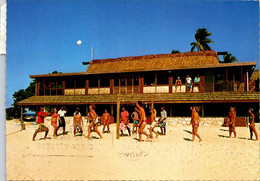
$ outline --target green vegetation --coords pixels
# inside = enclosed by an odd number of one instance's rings
[[[205,28],[200,28],[198,29],[197,30],[195,36],[196,42],[192,42],[190,45],[192,46],[191,51],[192,53],[195,49],[195,48],[199,51],[211,50],[211,48],[208,44],[212,43],[214,42],[207,37],[213,34],[210,32]]]

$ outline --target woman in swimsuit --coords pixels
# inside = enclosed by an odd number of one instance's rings
[[[232,131],[234,133],[234,137],[236,137],[235,125],[236,119],[236,112],[235,107],[230,107],[229,118],[229,138],[231,138]]]
[[[137,102],[136,105],[136,107],[140,110],[138,111],[140,115],[139,126],[138,124],[139,128],[138,132],[139,134],[139,142],[143,141],[142,140],[142,134],[146,135],[147,137],[146,141],[150,141],[149,136],[144,130],[146,125],[147,125],[148,121],[146,118],[144,109],[143,108],[141,102]]]
[[[248,111],[249,113],[249,121],[250,125],[249,126],[250,136],[250,140],[252,140],[253,134],[254,133],[256,137],[256,140],[258,140],[258,135],[256,131],[255,126],[254,119],[255,117],[252,111],[254,110],[251,108],[250,107]]]
[[[199,115],[198,113],[200,109],[196,106],[194,107],[193,108],[193,119],[191,123],[192,123],[192,141],[196,140],[195,139],[195,135],[199,138],[199,142],[203,141],[202,140],[197,132],[198,130],[200,119]]]
[[[57,118],[60,122],[60,125],[62,121],[61,120],[59,116],[59,114],[57,114],[57,110],[58,109],[54,108],[53,113],[51,120],[51,124],[54,128],[53,138],[54,137],[58,136],[57,135]]]
[[[100,137],[101,140],[103,138],[99,131],[98,130],[98,117],[95,111],[94,112],[95,107],[92,103],[89,107],[90,110],[89,115],[92,120],[93,120],[88,126],[88,136],[87,134],[86,138],[90,138],[91,127],[93,126],[94,128],[94,132],[96,132]]]
[[[156,138],[158,138],[158,134],[154,129],[156,125],[155,119],[156,117],[156,111],[153,107],[150,111],[151,115],[151,119],[150,134],[152,140],[153,138],[153,133],[157,134],[156,135]]]

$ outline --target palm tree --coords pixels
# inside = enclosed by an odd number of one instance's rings
[[[211,50],[211,47],[207,44],[212,43],[214,42],[208,38],[207,37],[213,34],[210,32],[205,28],[200,28],[198,29],[197,30],[195,36],[196,42],[192,42],[190,45],[192,46],[191,51],[192,52],[193,52],[195,48],[199,51]]]
[[[232,54],[231,53],[227,53],[227,55],[224,55],[223,58],[224,61],[220,63],[229,63],[238,61],[236,57],[232,56]]]

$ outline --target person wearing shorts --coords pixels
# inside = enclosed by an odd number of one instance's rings
[[[154,129],[156,125],[156,120],[155,122],[156,115],[156,111],[153,107],[150,111],[151,115],[151,121],[150,132],[150,136],[152,140],[153,138],[153,133],[157,134],[156,135],[156,138],[158,138],[158,134]]]
[[[191,94],[192,88],[191,90],[192,86],[192,79],[193,78],[189,77],[189,75],[187,75],[186,80],[186,84],[187,92],[190,92]]]
[[[126,128],[128,130],[129,136],[131,136],[131,132],[129,122],[129,112],[124,109],[126,108],[122,107],[122,111],[120,115],[121,115],[121,119],[120,128],[121,133],[123,136],[123,132]]]
[[[61,120],[61,125],[60,123],[57,129],[57,133],[58,131],[58,130],[61,126],[63,129],[63,134],[67,133],[65,132],[66,126],[65,118],[64,117],[67,112],[67,110],[65,106],[64,107],[60,107],[62,108],[58,111],[59,116]]]
[[[135,131],[137,134],[138,128],[139,118],[137,108],[135,108],[135,110],[131,115],[131,117],[133,121],[133,128],[132,133],[133,135]]]
[[[52,113],[48,113],[44,112],[44,108],[42,107],[40,107],[40,110],[37,115],[38,120],[37,121],[37,128],[34,134],[33,135],[33,139],[31,140],[35,141],[35,136],[36,138],[37,133],[41,132],[45,132],[44,140],[45,138],[46,140],[49,131],[48,127],[44,124],[44,118]]]
[[[75,137],[76,135],[76,131],[78,127],[80,134],[83,134],[83,128],[82,130],[83,125],[83,121],[82,116],[78,113],[80,112],[76,111],[76,115],[74,115],[73,120],[74,134]]]
[[[161,135],[166,135],[166,126],[167,112],[165,111],[165,107],[161,107],[161,116],[158,122],[159,126],[161,130]]]

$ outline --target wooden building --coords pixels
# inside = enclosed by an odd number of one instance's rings
[[[164,105],[170,116],[190,116],[189,105],[200,105],[202,108],[202,116],[226,116],[228,111],[228,106],[236,106],[238,114],[244,115],[249,107],[253,107],[258,109],[259,101],[259,93],[255,86],[255,81],[251,78],[257,62],[229,63],[219,63],[218,54],[214,51],[201,51],[194,52],[171,54],[149,55],[144,56],[126,57],[110,59],[94,60],[90,62],[86,72],[34,75],[30,75],[30,78],[36,79],[36,91],[35,95],[19,102],[18,105],[23,106],[33,105],[38,106],[58,106],[65,105],[72,108],[80,106],[81,112],[86,113],[88,105],[92,103],[97,104],[99,108],[110,107],[109,111],[113,115],[116,110],[115,108],[118,94],[121,103],[131,107],[137,101],[142,101],[149,105],[153,101],[156,109]],[[200,88],[194,87],[194,93],[186,93],[185,78],[188,74],[193,80],[198,74],[200,77]],[[184,85],[176,90],[175,81],[179,75]]]

